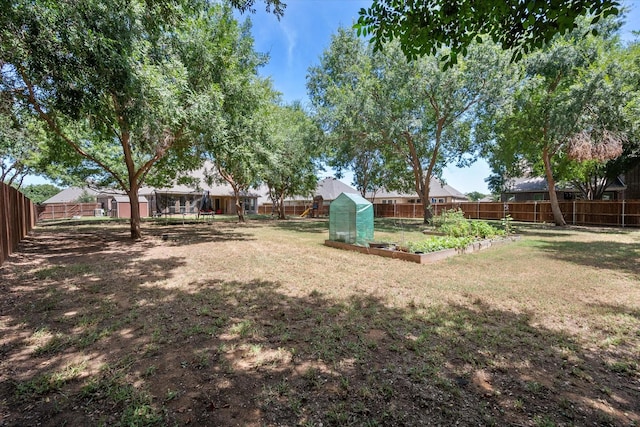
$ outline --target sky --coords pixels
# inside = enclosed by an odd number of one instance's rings
[[[282,93],[284,102],[301,101],[304,105],[309,103],[306,88],[306,77],[309,67],[319,65],[322,53],[329,47],[332,35],[336,33],[339,27],[350,27],[357,19],[359,9],[371,6],[371,0],[284,0],[287,4],[284,15],[280,20],[264,11],[261,3],[257,2],[255,14],[244,14],[240,18],[249,17],[253,25],[254,46],[257,51],[270,54],[270,62],[260,70],[260,74],[273,80],[275,89]],[[480,159],[470,167],[462,169],[451,167],[446,168],[443,174],[444,181],[462,193],[476,192],[490,194],[485,180],[492,172],[484,160]],[[625,1],[630,10],[622,34],[623,40],[632,40],[631,30],[640,31],[640,0]],[[347,175],[343,181],[351,186],[351,176]],[[331,176],[333,172],[329,170],[322,176]]]
[[[252,22],[252,32],[256,51],[269,54],[269,63],[259,71],[262,76],[270,77],[276,90],[280,91],[284,102],[300,101],[305,105],[309,104],[306,87],[306,78],[309,67],[318,65],[323,51],[329,47],[332,34],[336,33],[339,27],[350,27],[357,19],[359,10],[370,6],[372,0],[284,0],[287,5],[283,17],[279,20],[273,15],[265,12],[264,3],[258,0],[255,6],[255,13],[236,14],[239,19],[249,18]],[[480,159],[470,167],[462,169],[451,167],[446,168],[443,175],[444,181],[462,193],[477,192],[489,194],[485,180],[491,173],[490,168],[484,160]],[[625,3],[630,10],[622,34],[623,40],[632,40],[631,30],[640,30],[640,0],[627,0]],[[39,177],[28,177],[23,184],[37,184],[49,182]],[[352,175],[347,175],[342,179],[346,184],[351,185]],[[328,170],[321,177],[332,176],[332,171]]]

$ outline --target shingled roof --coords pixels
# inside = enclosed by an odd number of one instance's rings
[[[432,178],[430,183],[429,194],[429,198],[442,198],[451,197],[457,199],[466,199],[467,197],[462,193],[448,184],[445,184],[436,178]],[[379,191],[367,193],[366,197],[370,199],[374,198],[378,199],[383,198],[417,198],[417,193],[403,193],[395,191],[388,191],[384,189],[379,190]]]
[[[522,178],[514,178],[509,181],[504,192],[507,193],[525,193],[548,192],[547,180],[543,177],[524,177]],[[618,176],[607,188],[606,191],[621,191],[626,189],[626,186]],[[561,191],[574,192],[579,190],[569,183],[559,183],[555,186],[557,191]]]
[[[43,204],[64,203],[69,203],[77,201],[79,198],[85,194],[88,194],[92,196],[97,196],[98,192],[90,188],[72,187],[63,190],[57,194],[44,201]]]

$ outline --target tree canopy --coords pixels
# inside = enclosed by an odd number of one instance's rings
[[[557,225],[565,225],[556,192],[556,183],[560,180],[569,180],[586,173],[587,161],[603,162],[618,157],[622,152],[620,133],[625,127],[621,112],[628,101],[627,94],[621,90],[620,79],[615,78],[617,66],[609,60],[618,52],[615,34],[616,23],[610,20],[598,26],[605,37],[582,36],[584,30],[580,29],[556,38],[545,48],[532,53],[525,58],[522,79],[515,92],[512,108],[501,111],[495,127],[495,145],[490,152],[489,161],[496,175],[492,181],[494,185],[505,179],[527,175],[545,177],[554,218]]]
[[[377,50],[392,40],[399,40],[402,50],[410,60],[420,56],[436,54],[442,47],[449,47],[452,51],[441,59],[449,66],[456,62],[458,55],[465,55],[473,42],[482,40],[480,36],[487,35],[505,49],[514,49],[512,59],[519,59],[525,54],[543,46],[552,40],[556,34],[563,34],[577,27],[577,21],[581,16],[590,15],[595,24],[601,17],[619,13],[620,2],[616,0],[537,0],[533,1],[517,0],[463,0],[459,1],[441,0],[374,0],[371,7],[360,10],[356,27],[359,34],[369,37]]]
[[[20,188],[20,191],[34,203],[39,204],[52,197],[59,193],[60,189],[54,185],[50,184],[31,184]]]
[[[338,143],[337,152],[360,156],[367,154],[374,159],[379,158],[386,172],[384,187],[388,190],[414,190],[423,205],[425,222],[430,218],[429,190],[431,178],[439,176],[447,164],[467,165],[475,160],[485,133],[477,131],[480,117],[498,106],[504,97],[504,91],[511,86],[510,73],[506,72],[507,60],[502,52],[489,42],[471,46],[468,57],[447,71],[442,70],[439,63],[441,56],[449,54],[446,49],[439,50],[437,55],[423,57],[411,62],[404,57],[397,42],[389,43],[384,50],[375,52],[348,30],[340,30],[323,56],[320,65],[310,69],[308,84],[311,98],[325,131],[332,134],[332,139]]]
[[[320,147],[322,139],[322,135],[317,125],[298,102],[291,105],[273,105],[267,114],[269,118],[269,133],[267,161],[261,171],[261,180],[268,186],[270,197],[276,209],[279,220],[285,218],[284,200],[289,197],[311,194],[317,188],[317,178],[316,173],[319,167],[316,161],[321,151]]]
[[[219,4],[178,0],[160,2],[105,0],[87,0],[79,2],[59,2],[14,0],[3,2],[0,51],[3,91],[35,112],[50,132],[49,147],[61,169],[84,173],[86,178],[103,185],[112,185],[126,192],[131,202],[131,234],[133,238],[141,237],[138,203],[138,190],[158,162],[164,160],[165,170],[194,154],[192,147],[204,120],[213,128],[224,119],[211,119],[211,112],[219,112],[225,96],[220,78],[233,74],[223,72],[228,64],[243,63],[235,38],[239,37],[230,8]],[[231,3],[241,10],[253,10],[254,0],[235,0]],[[266,4],[279,16],[285,5],[278,0],[267,0]]]

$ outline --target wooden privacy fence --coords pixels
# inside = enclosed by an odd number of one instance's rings
[[[572,225],[608,226],[625,227],[640,227],[640,200],[590,201],[577,201],[560,202],[560,207],[566,222]],[[456,209],[461,209],[466,217],[471,219],[500,220],[508,214],[515,221],[539,223],[553,223],[553,216],[549,201],[533,201],[529,202],[465,202],[438,204],[432,205],[434,215],[438,215],[447,210]],[[418,204],[374,204],[374,217],[423,218],[422,206]],[[307,206],[286,206],[286,216],[298,216],[306,210]],[[272,214],[272,207],[269,203],[259,207],[258,212],[262,214]],[[329,216],[329,206],[324,206],[322,216]]]
[[[294,217],[302,215],[311,205],[310,203],[308,206],[299,205],[285,206],[285,215]],[[272,204],[263,204],[258,207],[257,213],[267,215],[277,215],[277,212],[273,210]],[[328,216],[329,212],[329,206],[324,206],[323,209],[322,216]]]
[[[614,201],[569,201],[560,203],[560,207],[567,224],[576,225],[596,225],[625,227],[629,226],[636,227],[640,226],[640,200],[618,200]],[[489,220],[498,220],[504,218],[508,213],[514,221],[541,223],[553,223],[553,216],[549,201],[532,201],[530,202],[466,202],[439,204],[432,204],[434,215],[438,215],[444,211],[454,209],[462,209],[466,218]],[[374,216],[379,217],[423,218],[422,205],[415,204],[374,204]]]
[[[35,212],[33,203],[26,196],[15,189],[3,183],[0,183],[0,265],[16,250],[18,244],[33,228],[35,224]]]
[[[76,217],[99,216],[107,215],[101,208],[101,203],[52,203],[38,207],[37,217],[38,221],[46,220],[65,219]]]

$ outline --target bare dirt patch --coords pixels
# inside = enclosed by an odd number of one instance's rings
[[[640,295],[639,280],[640,233],[579,230],[524,230],[522,242],[425,266],[322,247],[327,225],[322,221],[288,222],[251,222],[247,225],[221,222],[178,225],[146,225],[144,241],[130,242],[126,225],[58,227],[40,227],[0,269],[0,425],[213,425],[218,426],[337,425],[637,425],[640,421]]]

